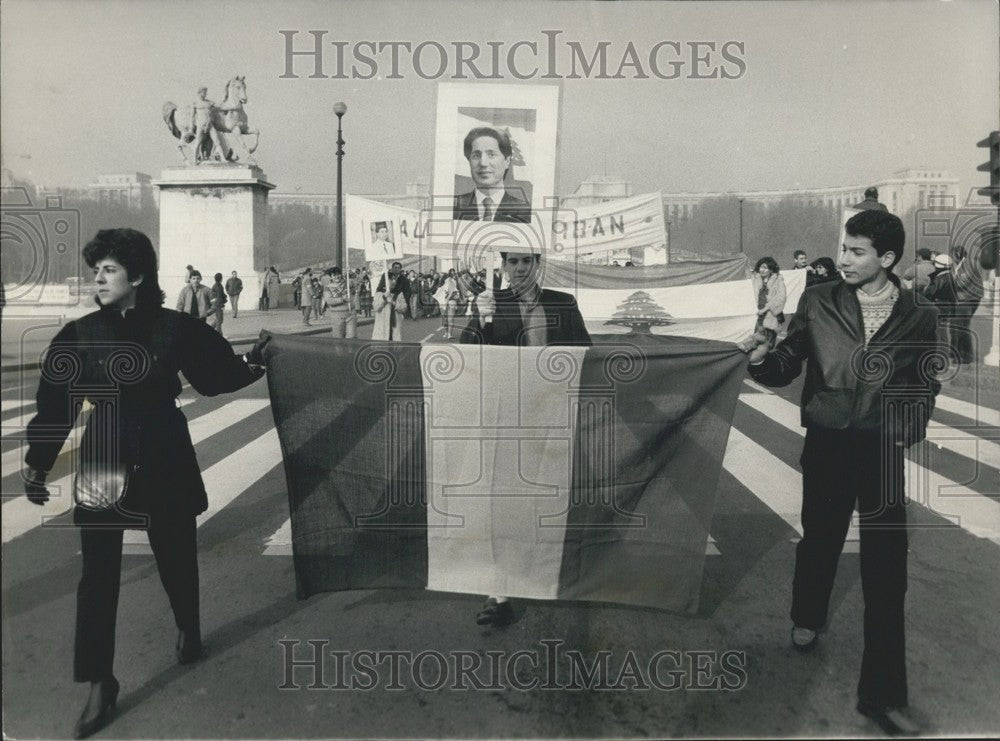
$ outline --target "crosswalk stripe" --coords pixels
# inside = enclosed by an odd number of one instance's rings
[[[952,522],[974,535],[1000,543],[1000,503],[951,480],[919,463],[913,456],[908,456],[905,470],[908,495],[911,501],[923,506],[939,516]],[[799,423],[799,408],[778,396],[744,395],[741,400],[797,434],[804,435],[804,430]],[[856,521],[852,521],[852,528],[856,528]]]
[[[209,468],[202,475],[208,494],[209,508],[198,519],[199,528],[275,467],[281,465],[282,458],[277,431],[273,427],[253,441]],[[149,553],[148,537],[144,531],[127,530],[124,537],[125,553],[132,554]]]
[[[763,393],[768,395],[772,395],[776,392],[750,379],[744,379],[744,384],[758,392]]]
[[[945,411],[962,416],[974,421],[983,426],[1000,427],[1000,411],[980,404],[976,404],[953,398],[944,394],[939,394],[936,399],[936,406]]]
[[[0,413],[6,414],[15,411],[21,411],[28,407],[34,407],[36,403],[34,399],[13,399],[0,402]]]
[[[963,430],[939,423],[932,419],[927,427],[927,439],[939,447],[996,469],[1000,471],[1000,443],[994,443],[977,435],[973,435]],[[1000,441],[1000,428],[998,428],[995,437]]]
[[[26,451],[27,443],[23,439],[26,425],[33,415],[28,415],[24,423],[16,429],[16,437],[21,443],[11,450],[3,454],[0,463],[0,476],[5,477],[18,472],[21,468]],[[81,414],[78,422],[71,430],[59,454],[61,456],[75,449],[79,443],[86,423],[86,417]],[[196,401],[196,398],[181,398],[178,404],[183,408]],[[90,408],[86,401],[83,408],[84,413]],[[3,513],[6,517],[6,508]]]
[[[766,505],[801,537],[802,531],[800,518],[801,496],[801,475],[762,446],[735,427],[731,427],[723,462],[723,466],[738,482]]]
[[[3,503],[2,542],[5,543],[43,524],[46,519],[62,515],[71,507],[72,475],[66,475],[49,483],[50,503],[44,508],[30,503],[25,496],[12,497]],[[261,409],[269,403],[269,399],[239,399],[228,403],[217,409],[197,417],[189,422],[192,440],[195,445]],[[81,424],[68,439],[61,452],[74,449],[78,444],[83,428]],[[241,469],[251,470],[253,466],[251,460],[240,464]],[[181,399],[182,406],[195,402],[195,398]],[[225,480],[214,487],[221,491],[226,491]],[[58,513],[53,514],[51,507],[62,505]],[[242,450],[229,457],[240,456]],[[280,462],[280,449],[276,457]],[[137,531],[127,531],[127,535]],[[20,466],[20,457],[16,463]],[[267,465],[273,467],[273,462]],[[270,454],[269,450],[263,454]],[[206,472],[206,486],[208,481]]]
[[[956,428],[931,420],[927,429],[927,440],[940,447],[958,455],[1000,470],[1000,444],[991,441]],[[779,397],[767,398],[747,394],[740,396],[740,400],[798,434],[804,435],[805,429],[801,427],[799,408]],[[996,435],[1000,440],[1000,429]]]

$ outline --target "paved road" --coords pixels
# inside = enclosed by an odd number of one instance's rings
[[[424,591],[366,590],[295,599],[284,475],[264,381],[237,394],[208,400],[185,388],[182,398],[210,495],[211,509],[198,521],[206,658],[192,667],[176,666],[172,618],[143,534],[127,535],[115,670],[124,687],[117,719],[98,737],[462,737],[869,736],[877,730],[852,709],[860,656],[862,603],[856,537],[850,536],[835,588],[830,627],[816,652],[803,657],[789,649],[787,616],[800,487],[797,459],[803,441],[797,413],[798,383],[777,393],[746,383],[741,393],[718,493],[697,617],[615,606],[525,601],[519,622],[503,630],[479,628],[473,621],[480,597]],[[996,615],[1000,613],[1000,411],[946,389],[930,432],[935,444],[907,471],[912,486],[908,651],[912,710],[938,735],[995,735],[1000,728],[1000,647],[996,640]],[[78,534],[53,520],[41,527],[40,511],[18,495],[19,430],[31,413],[36,371],[3,376],[3,635],[4,731],[11,737],[67,738],[86,693],[71,681],[71,643],[79,553]],[[334,651],[427,652],[416,674],[404,659],[395,683],[385,660],[372,690],[349,687],[364,674],[339,675]],[[573,651],[590,664],[609,651],[607,689],[597,689],[569,671]],[[618,674],[634,658],[641,681],[664,650],[680,652],[659,658],[659,685],[642,689]],[[287,672],[288,651],[303,661],[315,645],[322,653],[322,678],[307,667]],[[439,341],[435,320],[407,324],[408,339]],[[478,662],[482,688],[455,669],[461,661]],[[54,516],[66,507],[66,491],[43,511]],[[445,661],[445,686],[437,690],[439,654]],[[499,667],[500,680],[490,682],[490,660]]]

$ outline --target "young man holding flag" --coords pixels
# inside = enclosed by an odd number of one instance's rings
[[[786,386],[800,374],[803,362],[808,361],[801,403],[802,423],[807,429],[801,464],[803,473],[802,538],[797,546],[791,611],[793,648],[803,652],[813,649],[825,624],[837,565],[855,506],[859,514],[861,545],[860,565],[864,598],[864,650],[857,692],[857,709],[891,734],[914,733],[917,729],[902,710],[908,703],[905,660],[904,603],[907,581],[907,540],[904,489],[904,451],[923,439],[940,385],[928,361],[939,352],[936,343],[937,309],[915,303],[913,292],[902,287],[890,270],[901,259],[905,238],[901,219],[882,210],[865,210],[848,220],[839,265],[845,280],[818,285],[804,292],[784,340],[770,353],[763,335],[756,334],[739,346],[749,354],[751,377],[768,386]]]

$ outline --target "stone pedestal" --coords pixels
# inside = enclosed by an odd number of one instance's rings
[[[255,310],[260,292],[260,276],[271,262],[268,243],[268,191],[276,187],[265,179],[263,171],[257,166],[225,164],[207,164],[194,167],[167,168],[154,183],[160,190],[159,281],[167,296],[165,306],[174,309],[181,288],[185,285],[186,267],[189,263],[202,273],[204,285],[211,286],[215,272],[223,273],[223,284],[235,269],[243,282],[240,309]]]

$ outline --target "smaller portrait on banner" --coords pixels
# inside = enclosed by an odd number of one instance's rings
[[[402,247],[395,235],[394,222],[389,220],[370,221],[366,240],[365,253],[366,261],[370,262],[381,260],[400,260],[404,257]]]

